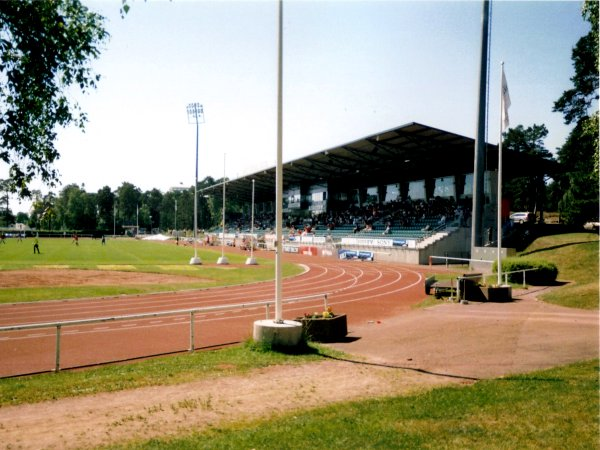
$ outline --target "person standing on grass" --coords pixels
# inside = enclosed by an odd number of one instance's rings
[[[39,240],[37,236],[34,238],[33,245],[33,250],[34,254],[40,254],[39,245]]]

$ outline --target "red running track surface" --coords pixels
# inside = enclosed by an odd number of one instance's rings
[[[387,319],[409,309],[411,305],[422,299],[424,293],[422,267],[359,261],[344,261],[315,257],[286,255],[286,260],[300,263],[306,267],[304,274],[283,280],[283,299],[328,293],[328,303],[336,314],[347,313],[349,330],[356,324]],[[53,301],[0,305],[0,326],[53,322],[149,313],[269,300],[274,299],[274,282],[262,282],[248,285],[168,293],[66,301]],[[190,332],[190,319],[189,314],[62,327],[60,367],[64,369],[185,351],[189,348]],[[0,332],[0,377],[28,374],[53,370],[55,365],[56,328]],[[265,306],[242,309],[195,314],[194,345],[196,349],[212,348],[242,341],[252,335],[253,322],[265,318]],[[323,310],[323,298],[318,298],[283,305],[283,319],[293,319],[304,314]]]

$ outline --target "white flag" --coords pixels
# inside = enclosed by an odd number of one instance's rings
[[[509,125],[509,120],[508,109],[511,105],[511,101],[503,67],[502,69],[502,84],[501,88],[502,92],[502,122],[504,129],[507,129]]]

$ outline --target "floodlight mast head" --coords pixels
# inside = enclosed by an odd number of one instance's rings
[[[200,124],[204,123],[204,119],[203,106],[198,103],[190,103],[187,107],[188,122],[191,124]]]

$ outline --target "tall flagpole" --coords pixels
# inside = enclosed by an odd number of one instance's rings
[[[504,61],[501,64],[501,89],[500,108],[501,112],[500,117],[500,134],[498,147],[497,204],[497,283],[500,287],[502,283],[502,257],[501,253],[502,245],[502,188],[503,160],[502,147],[503,131],[509,125],[508,110],[510,104],[510,100],[507,83],[504,73]]]
[[[283,346],[290,347],[299,345],[302,337],[302,324],[297,321],[289,320],[283,321],[282,304],[282,272],[281,267],[282,263],[283,213],[283,176],[282,153],[282,78],[283,12],[283,0],[278,0],[278,62],[277,91],[277,154],[276,177],[276,219],[275,223],[276,231],[275,286],[275,304],[276,308],[274,320],[267,319],[254,322],[253,337],[255,341],[269,343],[274,346]]]
[[[501,88],[501,94],[500,105],[501,109],[500,120],[500,132],[498,148],[498,161],[497,184],[497,284],[499,287],[502,283],[502,268],[501,264],[502,258],[501,254],[502,244],[502,173],[503,175],[502,166],[502,144],[503,124],[504,120],[502,112],[504,107],[503,82]],[[502,71],[502,79],[503,77],[503,62],[501,63]]]
[[[278,23],[278,67],[277,90],[277,154],[276,177],[276,248],[275,281],[275,301],[276,305],[275,318],[276,323],[283,323],[282,300],[282,262],[283,214],[282,210],[283,206],[283,179],[282,156],[282,100],[283,38],[283,1],[279,0]]]

